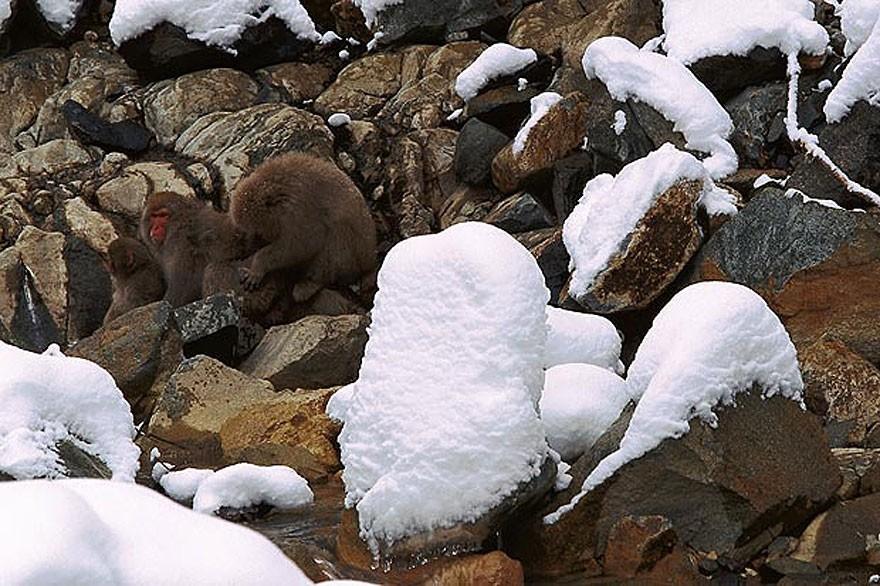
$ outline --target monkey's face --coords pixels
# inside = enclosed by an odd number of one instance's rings
[[[149,237],[153,244],[160,246],[164,243],[167,233],[167,226],[171,213],[167,207],[161,207],[150,212],[149,219]]]

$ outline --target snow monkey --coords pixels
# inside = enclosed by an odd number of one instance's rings
[[[120,237],[109,244],[107,255],[107,264],[113,285],[113,293],[112,302],[104,318],[105,325],[131,310],[162,299],[165,289],[161,268],[153,260],[144,244],[134,238]]]
[[[242,283],[247,290],[256,289],[269,273],[282,270],[293,282],[292,297],[298,304],[311,298],[326,286],[356,284],[373,273],[376,267],[376,228],[363,197],[348,176],[331,163],[307,154],[287,154],[266,161],[240,182],[231,198],[230,213],[236,230],[263,245],[249,258],[243,271]]]

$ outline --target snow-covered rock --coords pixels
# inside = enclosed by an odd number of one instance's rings
[[[690,286],[679,293],[661,310],[641,345],[629,370],[626,383],[628,393],[637,405],[618,449],[603,459],[584,480],[581,492],[567,504],[545,518],[546,522],[554,522],[573,508],[584,495],[607,479],[622,466],[656,448],[664,439],[681,437],[690,430],[690,420],[698,417],[712,425],[716,423],[715,407],[733,405],[737,394],[758,388],[764,397],[779,395],[800,402],[803,386],[794,345],[778,318],[757,293],[741,285],[723,282],[702,282]]]
[[[880,19],[877,19],[868,37],[853,56],[847,65],[840,80],[829,94],[823,109],[828,123],[835,123],[841,120],[848,114],[855,103],[864,100],[875,106],[880,106]]]
[[[114,480],[133,482],[138,467],[139,449],[133,442],[135,431],[130,408],[110,374],[94,363],[78,358],[66,357],[54,345],[43,354],[37,354],[0,342],[0,470],[18,479],[45,477],[52,478],[63,477],[66,471],[60,462],[55,447],[62,442],[69,442],[104,462],[111,472]]]
[[[537,409],[542,386],[548,293],[540,270],[531,254],[508,234],[486,223],[461,223],[439,234],[409,238],[396,245],[389,253],[379,273],[370,334],[355,391],[344,414],[345,423],[340,438],[347,506],[357,508],[361,533],[375,554],[402,538],[479,519],[539,474],[547,456],[547,447]]]
[[[621,102],[631,99],[648,104],[674,124],[674,129],[684,135],[687,148],[710,154],[703,162],[712,177],[716,179],[724,177],[736,171],[738,164],[736,153],[727,139],[733,128],[731,118],[708,89],[678,60],[648,51],[642,51],[628,40],[618,37],[603,37],[593,42],[584,53],[582,64],[588,78],[598,78],[603,82],[614,99]]]
[[[4,584],[114,584],[120,586],[151,584],[179,585],[196,584],[252,584],[304,586],[312,583],[277,547],[256,532],[212,517],[197,514],[146,488],[135,485],[96,480],[73,479],[53,481],[42,480],[0,483],[0,514],[4,520],[0,534],[0,561]]]
[[[199,486],[205,479],[214,474],[214,470],[195,468],[186,468],[181,470],[175,470],[160,472],[158,482],[166,494],[171,498],[179,502],[187,502],[192,501],[197,491]],[[163,466],[160,462],[158,465]]]
[[[307,505],[313,501],[314,496],[306,480],[289,467],[277,465],[273,466],[259,466],[247,463],[240,463],[222,469],[205,477],[198,485],[193,498],[193,511],[209,514],[217,513],[221,508],[240,509],[261,504],[265,504],[281,509],[292,509]]]
[[[608,370],[623,372],[620,357],[622,341],[618,330],[609,319],[599,316],[547,306],[548,331],[544,359],[544,367],[548,369],[558,365],[572,363],[592,364]]]
[[[844,51],[846,57],[852,56],[869,37],[880,15],[880,3],[875,0],[843,0],[836,11],[841,21],[841,30],[846,39]]]
[[[555,92],[544,92],[531,99],[530,104],[530,116],[514,138],[512,149],[514,155],[520,155],[524,149],[531,131],[551,109],[551,108],[562,100],[562,96]]]
[[[474,97],[492,80],[516,73],[531,64],[537,61],[537,53],[532,49],[522,49],[503,43],[496,43],[485,50],[466,68],[457,77],[455,83],[455,90],[458,96],[467,101]]]
[[[565,462],[573,462],[592,446],[596,441],[616,420],[630,399],[627,393],[625,381],[617,375],[607,370],[591,364],[563,364],[549,369],[546,373],[543,394],[540,402],[541,416],[546,428],[548,442],[551,448],[559,453]]]

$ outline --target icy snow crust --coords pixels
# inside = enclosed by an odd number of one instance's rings
[[[163,22],[168,22],[184,29],[190,38],[232,51],[230,47],[236,43],[246,29],[273,16],[280,18],[299,39],[319,42],[321,37],[304,7],[296,0],[117,0],[109,26],[112,39],[117,46],[148,31]]]
[[[556,104],[562,100],[562,96],[554,92],[543,92],[530,100],[530,116],[523,126],[518,132],[513,141],[512,149],[514,154],[518,155],[524,150],[526,142],[531,131],[550,110]]]
[[[837,8],[836,12],[841,18],[841,29],[846,39],[844,51],[846,57],[852,56],[870,36],[875,24],[880,16],[880,0],[846,0]]]
[[[211,517],[197,514],[144,487],[100,480],[73,479],[52,481],[25,481],[0,483],[0,514],[4,521],[0,527],[0,565],[5,586],[40,584],[75,584],[129,586],[148,584],[176,585],[209,584],[249,584],[299,586],[313,583],[276,547],[257,532]]]
[[[839,82],[831,91],[824,106],[824,112],[828,123],[836,123],[844,118],[858,101],[865,100],[875,106],[880,105],[880,19],[877,19],[870,35],[854,55],[846,67]]]
[[[621,372],[622,368],[620,357],[622,341],[620,335],[612,322],[601,316],[566,310],[548,306],[547,311],[548,332],[543,367],[550,368],[561,364],[574,363],[592,364],[605,369]]]
[[[484,223],[458,223],[439,234],[410,238],[396,245],[389,253],[378,275],[379,287],[360,373],[347,409],[340,439],[347,506],[357,506],[362,534],[377,556],[381,547],[405,536],[478,519],[539,472],[548,450],[537,410],[543,382],[544,345],[547,330],[545,307],[549,297],[542,274],[531,254],[506,232]]]
[[[270,466],[259,466],[247,463],[239,463],[219,470],[207,476],[199,483],[193,499],[193,510],[203,513],[213,514],[223,507],[239,509],[260,504],[266,504],[281,509],[292,509],[307,505],[313,501],[313,494],[306,480],[289,467],[280,465]]]
[[[688,287],[679,293],[661,310],[637,352],[626,379],[629,396],[638,402],[627,430],[617,450],[602,460],[584,481],[581,491],[571,502],[544,518],[550,524],[572,509],[585,494],[603,482],[624,465],[657,447],[664,439],[680,437],[689,431],[689,420],[698,417],[712,425],[718,422],[713,410],[717,405],[732,405],[737,394],[758,385],[766,398],[777,394],[800,402],[803,385],[793,344],[778,318],[759,295],[744,286],[723,282],[702,282]]]
[[[41,477],[56,478],[66,474],[53,449],[58,442],[68,440],[107,463],[114,480],[133,482],[138,467],[139,449],[133,442],[135,431],[130,408],[110,374],[94,363],[78,358],[66,357],[53,345],[45,354],[37,354],[0,342],[0,459],[0,469],[18,479]]]
[[[585,52],[582,63],[587,78],[599,78],[616,101],[632,99],[648,104],[674,124],[674,130],[684,135],[687,148],[710,154],[703,163],[713,178],[718,179],[735,172],[739,164],[736,153],[727,139],[733,129],[731,118],[708,89],[679,61],[650,51],[643,51],[624,38],[609,36],[594,41]]]
[[[520,49],[505,43],[497,43],[487,48],[466,68],[456,78],[455,91],[461,98],[467,101],[476,96],[491,80],[516,73],[537,60],[537,53],[532,49]]]
[[[719,193],[702,163],[690,154],[678,150],[668,142],[649,155],[624,167],[616,177],[606,174],[599,175],[587,183],[583,195],[563,225],[563,242],[571,257],[572,275],[570,289],[577,296],[584,294],[613,257],[623,246],[630,234],[659,196],[679,181],[703,181],[703,192],[701,196],[702,203],[725,197],[724,192]],[[735,211],[735,207],[729,202],[725,205]]]
[[[573,462],[594,444],[603,433],[614,423],[629,400],[625,381],[614,373],[594,365],[586,364],[563,364],[547,370],[540,407],[550,447],[558,452],[564,461]]]
[[[823,54],[828,43],[828,35],[824,28],[814,20],[815,5],[809,0],[663,0],[663,26],[666,34],[663,46],[669,57],[688,65],[707,57],[729,55],[744,56],[757,47],[778,49],[784,54],[804,52],[815,55]]]

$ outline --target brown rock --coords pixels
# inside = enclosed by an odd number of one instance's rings
[[[67,292],[68,273],[63,254],[65,243],[65,236],[58,232],[45,232],[32,226],[26,226],[22,232],[15,246],[20,254],[21,261],[28,271],[32,279],[35,291],[46,308],[59,332],[65,332],[68,306]]]
[[[287,101],[291,103],[301,103],[307,100],[315,100],[326,88],[333,77],[333,70],[325,65],[317,63],[313,64],[306,63],[291,62],[271,66],[257,71],[256,76],[263,82],[278,89],[283,90]]]
[[[400,53],[383,53],[368,55],[352,63],[340,72],[335,82],[317,98],[314,105],[315,111],[325,117],[337,112],[348,113],[354,120],[373,116],[384,106],[385,102],[400,90],[400,82],[402,57]]]
[[[188,197],[196,198],[195,191],[181,171],[173,163],[157,162],[142,162],[126,166],[115,176],[99,186],[95,194],[99,204],[103,210],[124,215],[128,218],[138,220],[147,197],[156,192],[169,191]]]
[[[26,149],[0,161],[0,178],[7,178],[21,176],[47,174],[51,175],[68,168],[93,162],[93,156],[75,140],[57,139],[37,147]]]
[[[544,0],[525,7],[512,22],[508,32],[508,42],[514,46],[523,47],[530,47],[543,54],[549,55],[560,51],[571,27],[587,14],[584,3],[578,0]]]
[[[797,550],[792,554],[792,558],[817,565],[823,570],[836,567],[857,564],[875,566],[880,565],[880,494],[874,494],[854,500],[838,503],[828,511],[818,516],[807,528],[801,537]]]
[[[616,0],[606,1],[592,0],[587,2],[587,15],[568,26],[563,41],[563,57],[566,64],[573,67],[580,67],[583,53],[590,44],[599,38],[607,36],[618,36],[626,38],[638,46],[642,46],[646,42],[662,33],[662,19],[660,2],[656,0]]]
[[[866,495],[880,492],[880,449],[848,448],[831,449],[833,457],[840,470],[843,482],[837,492],[839,500],[847,500]]]

